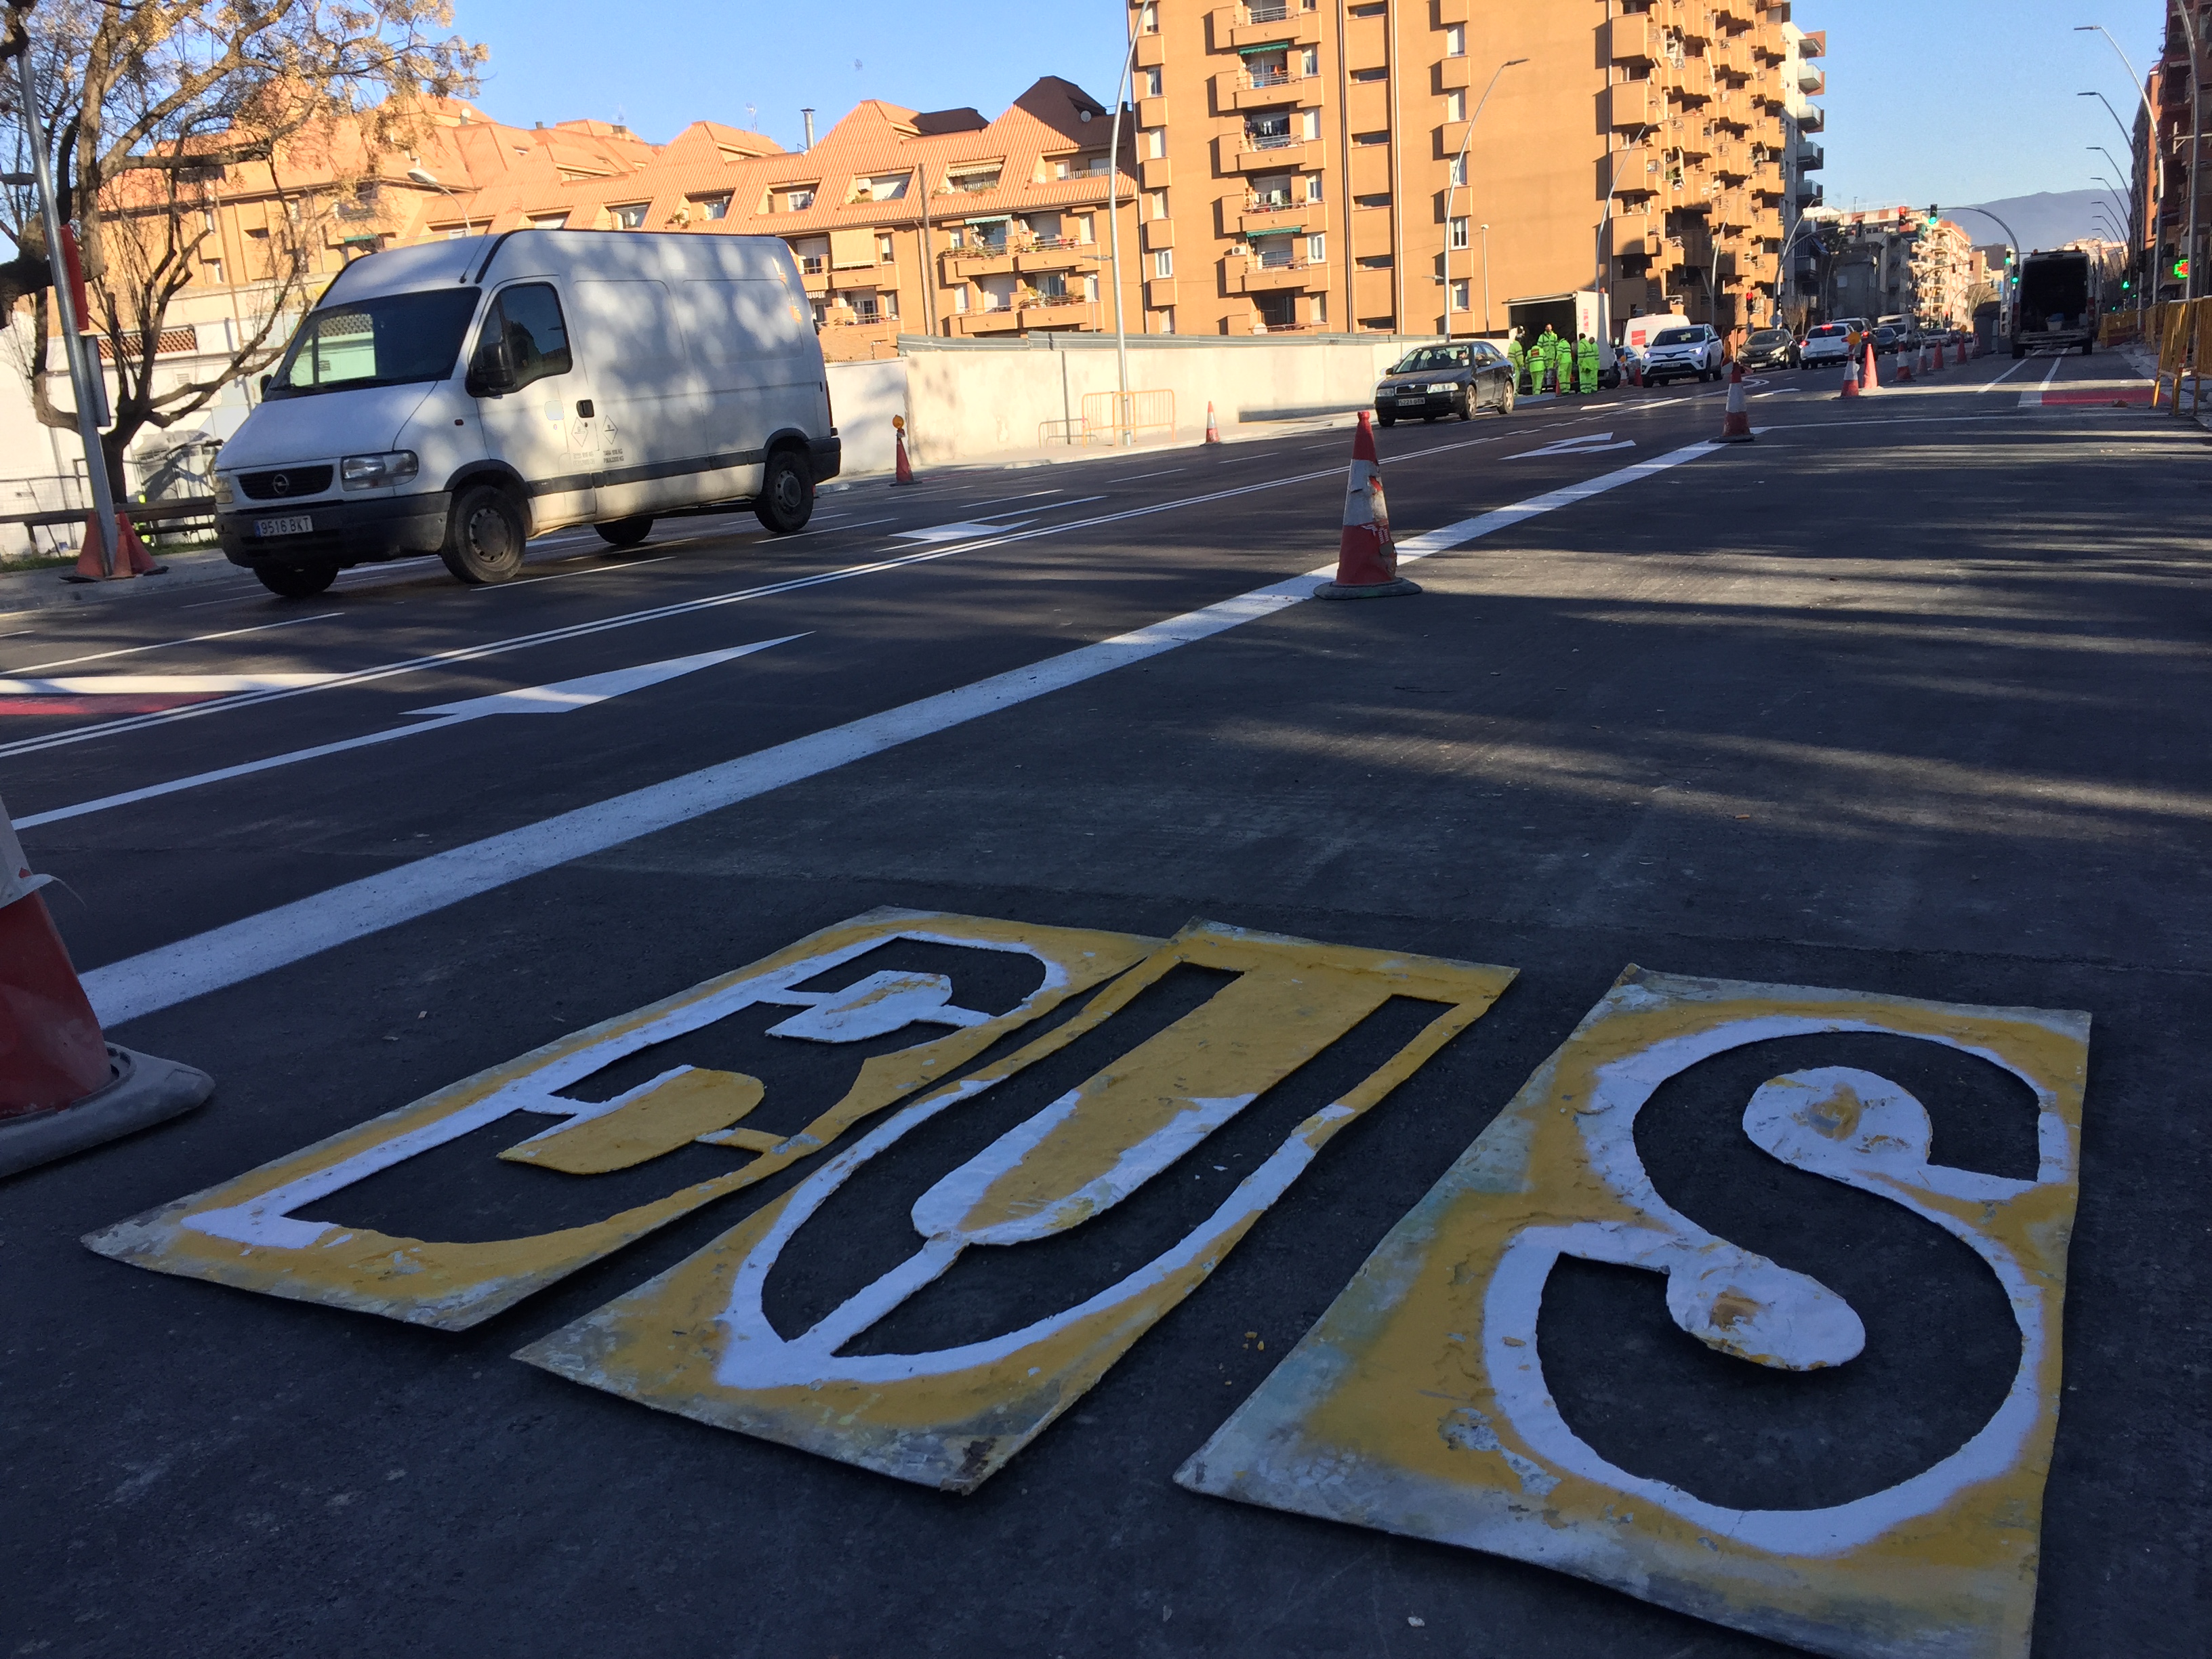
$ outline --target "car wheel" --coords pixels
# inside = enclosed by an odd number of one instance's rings
[[[1392,428],[1395,423],[1395,417],[1394,414],[1377,411],[1376,424],[1384,428]]]
[[[1510,416],[1514,413],[1517,400],[1517,387],[1510,383],[1504,388],[1503,396],[1494,407],[1500,416]]]
[[[802,453],[788,447],[772,452],[765,464],[760,491],[753,505],[757,518],[773,534],[792,534],[802,529],[810,519],[815,499],[814,482]]]
[[[1471,421],[1474,410],[1474,393],[1473,386],[1462,389],[1460,394],[1455,410],[1459,419],[1463,422]]]
[[[477,484],[464,489],[454,502],[441,558],[457,579],[469,585],[495,584],[511,580],[522,568],[527,531],[520,508],[507,489],[493,484]]]
[[[639,514],[616,520],[598,524],[594,527],[599,537],[609,545],[618,548],[629,548],[641,544],[647,539],[655,521],[652,515]]]
[[[338,567],[331,562],[293,565],[266,565],[255,567],[255,574],[265,587],[276,595],[290,599],[310,599],[321,593],[332,586]]]

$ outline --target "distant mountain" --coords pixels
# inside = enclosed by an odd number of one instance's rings
[[[2053,248],[2081,238],[2111,234],[2093,220],[2093,209],[2101,202],[2107,215],[2119,216],[2110,198],[2099,189],[2044,193],[1978,204],[2008,223],[2025,251]],[[2005,240],[1990,220],[1976,212],[1950,214],[1978,246]]]

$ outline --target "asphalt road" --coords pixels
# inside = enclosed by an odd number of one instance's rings
[[[2103,358],[1983,362],[1849,405],[1832,374],[1771,375],[1752,389],[1756,445],[1718,449],[1721,389],[1619,395],[1380,434],[1392,523],[1417,552],[1415,599],[1293,604],[1281,584],[1334,559],[1347,441],[1342,431],[830,492],[805,537],[771,541],[749,519],[679,521],[622,556],[585,534],[546,538],[516,584],[464,590],[434,562],[349,574],[316,601],[281,602],[240,580],[0,624],[0,788],[117,1040],[211,1071],[219,1091],[197,1115],[1,1186],[0,1652],[27,1654],[1454,1655],[1673,1659],[1787,1650],[1534,1566],[1192,1495],[1170,1480],[1625,967],[2094,1015],[2059,1437],[2045,1503],[2038,1653],[2184,1655],[2204,1650],[2207,1129],[2202,1111],[2212,604],[2200,526],[2212,472],[2202,431],[2131,407],[2142,387]],[[1331,1146],[1211,1278],[1000,1474],[965,1498],[927,1490],[589,1390],[508,1357],[690,1255],[792,1181],[724,1200],[465,1332],[439,1332],[134,1270],[77,1239],[883,904],[1164,937],[1191,919],[1518,969],[1495,1009]],[[2009,1366],[2003,1304],[1913,1239],[1869,1242],[1848,1205],[1738,1167],[1728,1115],[1681,1101],[1660,1172],[1700,1213],[1870,1304],[1895,1300],[1875,1385],[1818,1395],[1712,1382],[1647,1288],[1595,1272],[1562,1281],[1544,1333],[1564,1409],[1618,1459],[1749,1506],[1810,1507],[1903,1477],[1970,1434]],[[1190,1224],[1283,1129],[1240,1122],[1126,1215],[901,1310],[897,1340],[969,1340],[1080,1297]],[[611,1206],[489,1153],[514,1139],[495,1130],[308,1213],[406,1236],[469,1239],[580,1223]],[[912,1249],[911,1193],[1051,1094],[1045,1078],[962,1140],[948,1128],[823,1225],[770,1312],[800,1328]],[[758,644],[558,714],[421,711]],[[1996,1098],[1936,1126],[1951,1161],[2005,1175],[2034,1153]],[[793,1097],[842,1087],[852,1055],[784,1058]],[[996,1012],[1029,988],[973,966],[972,1005]],[[111,805],[105,799],[328,746],[329,752]],[[670,1185],[652,1164],[611,1178],[633,1203]],[[1363,1026],[1345,1058],[1374,1064],[1395,1042]],[[716,1152],[690,1147],[680,1178],[711,1176]],[[868,964],[938,972],[927,949]]]

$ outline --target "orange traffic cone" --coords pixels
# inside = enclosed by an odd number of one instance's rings
[[[1896,356],[1896,362],[1893,367],[1893,379],[1899,384],[1911,382],[1914,378],[1911,362],[1907,354],[1900,347]]]
[[[117,544],[114,574],[111,578],[104,568],[99,540],[97,514],[87,514],[82,549],[66,580],[76,581],[100,581],[167,573],[167,567],[154,562],[127,515],[118,510],[117,516]]]
[[[179,1115],[201,1103],[213,1090],[212,1079],[193,1068],[137,1054],[104,1041],[97,1019],[38,890],[52,878],[32,876],[4,808],[0,808],[0,1176],[10,1175]]]
[[[1964,367],[1968,360],[1968,349],[1966,342],[1962,339],[1955,343],[1956,355],[1955,366]]]
[[[905,422],[902,416],[894,416],[893,420],[896,453],[894,485],[912,485],[915,481],[907,451],[904,432]]]
[[[1204,442],[1210,445],[1218,445],[1221,441],[1213,403],[1209,399]]]
[[[1397,575],[1397,555],[1389,531],[1379,464],[1368,410],[1359,411],[1348,478],[1336,578],[1315,590],[1316,599],[1344,599],[1415,594],[1421,591],[1416,584]]]
[[[1844,374],[1839,396],[1843,398],[1855,399],[1862,395],[1858,360],[1847,355]]]
[[[1733,443],[1749,443],[1755,441],[1748,416],[1742,367],[1740,362],[1734,366],[1730,380],[1721,441]]]

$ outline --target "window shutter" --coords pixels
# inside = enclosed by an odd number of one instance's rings
[[[866,266],[872,267],[878,263],[875,233],[872,228],[832,229],[830,239],[832,266],[837,269]]]

